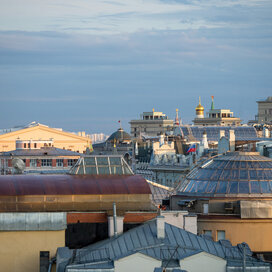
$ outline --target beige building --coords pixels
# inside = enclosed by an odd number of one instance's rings
[[[0,152],[10,151],[16,149],[16,140],[27,141],[26,145],[31,145],[31,140],[39,141],[44,144],[44,142],[49,141],[53,141],[56,148],[64,149],[81,153],[85,152],[86,148],[91,146],[91,139],[85,135],[85,132],[81,132],[77,134],[66,132],[61,129],[57,129],[48,127],[48,126],[37,123],[34,123],[30,125],[25,127],[15,129],[3,130],[0,131]],[[36,148],[40,148],[40,143]]]
[[[174,121],[170,119],[169,120],[167,115],[160,112],[156,112],[155,113],[154,108],[152,112],[143,112],[140,119],[136,120],[132,120],[130,121],[131,129],[131,133],[132,137],[136,138],[140,136],[140,135],[144,135],[154,137],[166,132],[167,130],[171,130],[173,127]]]
[[[228,109],[214,109],[214,105],[213,98],[212,96],[212,100],[211,109],[207,112],[207,117],[204,116],[204,108],[201,104],[200,97],[199,100],[199,104],[196,108],[196,117],[193,121],[194,125],[201,126],[240,126],[241,124],[241,119],[236,117],[234,117],[233,112],[232,112]]]
[[[257,117],[258,123],[264,124],[262,123],[271,124],[272,124],[272,95],[265,100],[261,101],[257,101],[258,105],[258,113]]]

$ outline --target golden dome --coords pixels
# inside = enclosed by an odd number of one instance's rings
[[[201,101],[199,96],[199,103],[197,107],[194,109],[197,111],[204,111],[204,107],[201,105]]]

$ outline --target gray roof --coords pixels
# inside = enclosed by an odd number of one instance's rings
[[[76,152],[63,149],[61,149],[53,147],[45,147],[47,148],[35,149],[20,149],[4,152],[0,153],[0,156],[68,156],[66,157],[73,156],[80,156],[80,154]]]
[[[203,251],[227,260],[228,261],[237,261],[237,265],[241,265],[243,257],[241,246],[230,246],[220,242],[215,242],[200,236],[194,234],[169,224],[165,223],[165,239],[158,239],[156,231],[157,229],[156,220],[152,220],[140,226],[132,229],[122,234],[115,238],[108,239],[78,250],[74,251],[73,261],[70,258],[70,264],[73,265],[96,262],[100,260],[117,260],[124,257],[138,252],[162,261],[172,259],[180,260],[193,254]],[[257,259],[252,258],[252,253],[248,246],[247,248],[247,262],[252,263],[260,263]],[[269,266],[270,265],[262,262],[261,264]]]
[[[211,197],[216,195],[221,197],[226,196],[231,196],[239,194],[246,196],[252,196],[265,197],[272,196],[272,159],[260,155],[256,152],[232,152],[208,160],[191,171],[186,177],[185,181],[181,183],[177,190],[180,194],[192,197],[197,195]]]

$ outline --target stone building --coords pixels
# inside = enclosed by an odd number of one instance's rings
[[[263,100],[257,101],[258,105],[258,113],[257,117],[258,123],[263,124],[271,124],[272,126],[272,95],[265,100]]]

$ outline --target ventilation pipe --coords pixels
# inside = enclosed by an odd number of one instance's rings
[[[117,237],[117,221],[116,208],[116,204],[114,201],[113,206],[113,219],[114,233],[114,237]]]

